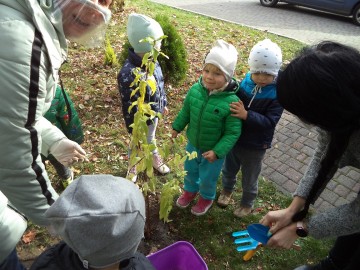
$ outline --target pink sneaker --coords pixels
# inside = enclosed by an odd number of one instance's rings
[[[164,162],[161,157],[158,153],[154,153],[153,156],[153,168],[154,168],[160,173],[164,175],[164,174],[168,174],[170,171],[169,167],[168,166],[164,164]]]
[[[196,205],[191,208],[191,213],[197,216],[199,216],[203,215],[209,210],[213,203],[213,200],[209,200],[205,199],[200,196],[199,195],[198,203],[197,201]]]
[[[137,180],[137,173],[136,166],[132,166],[129,171],[127,177],[130,180],[135,183]]]
[[[184,191],[181,196],[177,199],[176,204],[177,206],[181,208],[185,208],[189,206],[190,203],[194,200],[197,195],[197,193],[187,192],[189,191]]]

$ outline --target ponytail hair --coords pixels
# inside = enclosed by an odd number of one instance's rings
[[[290,62],[288,66],[279,75],[277,81],[277,93],[280,104],[287,110],[306,122],[313,124],[330,133],[330,141],[323,159],[320,164],[320,168],[313,185],[307,198],[303,210],[293,216],[293,220],[297,221],[305,218],[309,209],[310,204],[314,203],[318,196],[324,189],[339,167],[339,162],[344,152],[348,145],[352,132],[360,127],[360,87],[358,83],[360,76],[360,53],[356,49],[334,42],[328,41],[324,41],[315,46],[304,48],[296,58]]]

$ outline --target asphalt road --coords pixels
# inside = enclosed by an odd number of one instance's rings
[[[154,2],[163,4],[185,10],[208,16],[232,22],[262,30],[266,30],[272,33],[291,38],[301,41],[307,44],[312,44],[322,40],[334,40],[354,47],[360,50],[360,27],[353,24],[351,18],[343,17],[289,5],[284,3],[280,3],[274,8],[262,7],[259,0],[230,0],[226,1],[212,0],[151,0]]]

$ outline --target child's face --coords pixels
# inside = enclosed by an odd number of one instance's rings
[[[107,23],[105,20],[108,18],[111,13],[109,9],[112,0],[59,0],[62,5],[63,27],[65,35],[69,39],[73,38],[77,38],[90,31],[102,24]]]
[[[211,64],[207,64],[203,69],[202,74],[202,81],[205,87],[210,91],[222,88],[226,83],[227,82],[224,74],[220,69],[215,66]]]
[[[263,73],[252,73],[251,75],[251,79],[253,80],[255,84],[260,86],[263,87],[273,82],[275,77],[275,76],[269,74]]]

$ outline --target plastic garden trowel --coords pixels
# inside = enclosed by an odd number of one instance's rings
[[[260,241],[265,241],[265,245],[270,237],[268,234],[269,234],[269,227],[264,226],[260,224],[253,224],[248,226],[248,230],[239,231],[237,232],[233,232],[232,236],[236,238],[234,242],[234,243],[239,246],[236,247],[237,251],[241,252],[243,251],[247,251],[243,258],[244,261],[247,261],[251,259],[257,250],[258,248],[262,246],[262,242]]]
[[[237,237],[236,238],[234,241],[235,244],[238,245],[236,248],[238,252],[246,251],[254,249],[258,246],[259,242],[254,239],[251,237],[250,236],[247,230],[242,230],[244,231],[233,232],[232,235],[233,237]]]
[[[261,224],[257,223],[258,224],[252,224],[247,227],[247,230],[250,236],[250,237],[263,244],[266,245],[269,239],[272,235],[269,231],[270,228]]]

